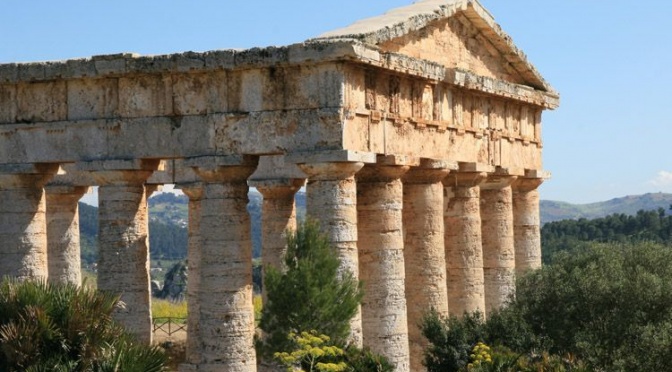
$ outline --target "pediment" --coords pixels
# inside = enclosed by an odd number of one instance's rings
[[[323,34],[316,40],[356,40],[370,45],[374,45],[382,52],[401,54],[442,64],[449,69],[466,70],[478,75],[527,86],[550,93],[556,93],[527,60],[525,55],[513,44],[510,37],[504,33],[487,11],[476,0],[421,0],[411,5],[391,10],[383,15],[359,21],[345,28]]]

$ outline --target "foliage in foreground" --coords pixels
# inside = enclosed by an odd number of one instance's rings
[[[287,335],[314,331],[321,335],[327,335],[336,345],[344,344],[349,333],[349,321],[356,313],[362,297],[360,285],[350,272],[340,273],[339,268],[340,262],[326,237],[320,233],[318,225],[314,222],[309,221],[300,225],[295,233],[289,234],[287,242],[287,252],[284,260],[285,270],[281,271],[271,267],[265,269],[265,284],[267,291],[267,301],[263,308],[259,327],[264,333],[264,339],[258,343],[259,349],[267,358],[278,352],[289,352],[293,346],[293,340]]]
[[[20,281],[5,279],[0,284],[0,371],[117,371],[143,372],[163,370],[164,356],[157,348],[139,345],[119,326],[113,323],[111,315],[118,303],[118,297],[94,291],[86,287],[79,288],[73,285],[55,285],[42,282]]]
[[[318,334],[314,331],[309,332],[303,332],[299,335],[293,333],[289,335],[294,346],[291,352],[276,352],[273,357],[289,371],[348,372],[394,372],[393,366],[383,357],[374,353],[367,349],[363,350],[352,346],[348,346],[345,350],[338,346],[333,344],[328,336]]]
[[[430,371],[464,371],[471,358],[465,357],[479,340],[518,355],[518,364],[515,370],[525,371],[521,364],[547,363],[544,368],[531,370],[570,371],[590,370],[615,371],[666,371],[672,358],[672,248],[652,243],[639,243],[623,245],[592,244],[585,250],[556,256],[553,264],[526,276],[518,282],[517,295],[505,309],[491,315],[485,323],[478,314],[467,315],[462,319],[442,319],[434,313],[427,316],[423,324],[423,332],[431,344],[426,355],[426,362]]]

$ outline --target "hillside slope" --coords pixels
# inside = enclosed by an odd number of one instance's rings
[[[542,224],[543,223],[567,219],[574,219],[585,218],[590,219],[604,217],[616,213],[622,213],[628,215],[633,215],[640,210],[654,210],[661,208],[668,210],[672,204],[672,194],[662,193],[648,193],[641,195],[627,196],[606,201],[586,204],[573,204],[565,202],[541,200],[540,205],[540,212]]]

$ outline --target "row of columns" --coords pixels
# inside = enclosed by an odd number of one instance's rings
[[[386,356],[400,371],[421,370],[423,340],[418,325],[429,307],[444,315],[480,311],[486,314],[502,305],[513,292],[515,274],[540,266],[538,187],[542,180],[481,171],[451,171],[454,166],[442,161],[424,159],[418,164],[399,157],[379,157],[376,163],[340,159],[298,164],[307,177],[307,215],[318,220],[339,255],[344,269],[364,282],[365,297],[360,312],[351,320],[351,342]],[[206,370],[255,371],[257,363],[253,345],[254,321],[252,298],[250,220],[246,209],[249,178],[258,165],[255,157],[211,157],[194,159],[190,162],[199,180],[180,186],[189,198],[189,235],[188,332],[187,359],[181,370]],[[0,175],[0,238],[7,243],[0,253],[0,274],[26,278],[49,276],[52,280],[79,283],[78,241],[77,202],[87,188],[56,186],[43,187],[55,172],[52,166],[36,166],[29,173]],[[151,342],[151,317],[146,197],[151,191],[145,183],[158,163],[147,161],[119,166],[85,164],[79,168],[90,172],[99,186],[99,230],[100,248],[98,288],[122,294],[126,306],[114,315],[144,342]],[[281,266],[286,231],[296,228],[295,194],[305,180],[292,178],[257,181],[253,183],[263,195],[263,265]]]

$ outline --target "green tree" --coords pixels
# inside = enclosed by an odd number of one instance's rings
[[[163,370],[165,357],[158,348],[139,345],[119,326],[112,321],[112,312],[119,303],[117,296],[97,292],[85,286],[80,288],[73,285],[58,285],[29,281],[21,282],[5,278],[0,284],[0,371],[119,371],[142,372]]]
[[[285,268],[281,271],[270,267],[266,269],[264,278],[267,296],[259,326],[265,336],[258,344],[260,352],[268,358],[277,352],[291,352],[293,345],[290,335],[314,331],[321,335],[326,335],[337,345],[344,345],[350,330],[349,321],[356,313],[362,297],[361,286],[351,273],[339,271],[340,262],[336,253],[325,236],[320,233],[317,223],[313,221],[306,221],[299,226],[295,233],[289,234],[287,241],[287,252],[284,260]]]
[[[508,306],[488,316],[487,322],[475,321],[471,318],[444,320],[431,314],[425,322],[423,332],[431,344],[427,352],[426,361],[430,371],[458,371],[466,361],[464,352],[473,348],[474,341],[481,341],[496,347],[505,347],[518,354],[525,363],[519,363],[516,370],[525,371],[520,365],[557,365],[565,369],[538,369],[542,370],[653,371],[668,370],[672,354],[672,249],[668,246],[647,242],[625,244],[585,244],[583,248],[559,254],[552,264],[525,276],[518,281],[516,295]],[[450,362],[451,368],[432,368]]]

